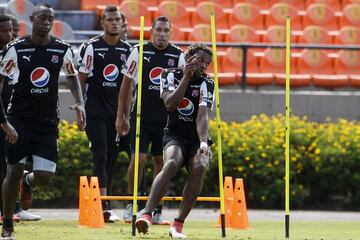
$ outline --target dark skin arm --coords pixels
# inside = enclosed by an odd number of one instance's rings
[[[183,76],[177,88],[173,91],[166,91],[162,93],[161,98],[162,98],[164,103],[167,110],[168,111],[172,112],[176,110],[182,100],[184,96],[189,83],[191,80],[197,68],[196,62],[195,55],[188,59],[184,67],[183,74]]]
[[[6,120],[5,116],[5,112],[3,106],[2,100],[0,97],[0,112],[1,118],[5,118],[5,122],[1,122],[1,127],[4,132],[5,132],[7,141],[13,144],[16,143],[17,139],[18,139],[18,135],[16,131],[12,125]],[[4,76],[0,75],[0,84],[2,85],[4,78]],[[2,87],[0,92],[1,94],[2,89]]]
[[[115,126],[118,133],[122,136],[127,135],[130,129],[129,119],[130,117],[131,99],[132,83],[132,79],[125,75],[124,75],[123,79],[119,93],[118,102],[117,116]]]
[[[87,78],[88,78],[88,74],[86,73],[78,72],[78,76],[81,89],[83,95],[85,91],[85,86]]]
[[[204,142],[207,143],[208,141],[208,130],[209,112],[209,108],[205,106],[200,106],[198,112],[197,118],[196,121],[197,127],[197,131],[199,138],[200,142]],[[209,151],[209,148],[201,147],[203,148],[199,148],[199,153],[204,153],[202,154],[208,155]]]
[[[84,103],[82,95],[82,93],[78,77],[76,75],[74,76],[68,76],[67,79],[68,86],[73,95],[75,99],[75,104],[68,107],[72,110],[76,110],[78,128],[81,130],[85,130],[86,122],[85,112],[84,107]]]

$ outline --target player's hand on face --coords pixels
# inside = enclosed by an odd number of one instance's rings
[[[72,110],[76,111],[77,121],[77,123],[79,130],[84,131],[86,126],[86,118],[84,106],[81,104],[75,104],[71,106],[68,107]]]
[[[12,144],[16,143],[17,139],[18,139],[18,135],[15,129],[9,122],[6,122],[1,124],[1,128],[2,128],[6,135],[6,138],[5,138],[8,142]]]
[[[197,60],[196,55],[194,55],[188,58],[186,62],[184,68],[184,75],[190,77],[192,77],[195,72],[197,69]]]
[[[115,126],[116,130],[120,136],[124,136],[128,134],[130,129],[130,127],[129,120],[127,120],[123,117],[119,116],[118,115],[116,119]]]

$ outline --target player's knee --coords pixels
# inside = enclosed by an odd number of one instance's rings
[[[176,173],[179,166],[178,165],[177,161],[174,159],[168,159],[163,167],[163,171],[169,172],[172,173]]]
[[[55,173],[43,171],[34,171],[35,178],[34,176],[35,184],[38,185],[47,185],[49,182],[51,178],[54,174]]]
[[[192,174],[196,175],[197,176],[202,176],[200,177],[204,176],[208,166],[208,161],[204,160],[200,161],[198,161],[194,166],[193,171],[192,169]]]
[[[17,165],[12,165],[9,167],[8,165],[7,176],[12,180],[16,181],[20,180],[23,174],[24,168],[25,167],[19,164],[15,164]]]

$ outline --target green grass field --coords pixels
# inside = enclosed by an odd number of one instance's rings
[[[99,229],[83,228],[79,228],[76,221],[41,221],[37,222],[22,222],[15,225],[16,240],[81,240],[108,240],[131,239],[131,225],[122,223],[107,224],[106,227]],[[290,228],[290,239],[295,240],[356,240],[360,239],[360,228],[359,222],[292,222]],[[227,229],[227,239],[248,240],[271,240],[284,239],[284,222],[268,221],[266,222],[251,222],[251,229],[247,230],[237,230]],[[221,234],[220,229],[215,227],[215,222],[190,221],[185,224],[184,231],[189,239],[200,239],[204,240],[221,239]],[[168,232],[169,226],[151,226],[149,234],[145,235],[137,235],[137,239],[169,239]]]

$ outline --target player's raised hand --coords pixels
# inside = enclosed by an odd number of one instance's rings
[[[18,135],[15,129],[10,123],[6,121],[6,122],[1,124],[1,128],[2,128],[6,135],[6,138],[5,138],[8,142],[12,144],[16,143],[17,139],[18,139]]]
[[[86,119],[85,110],[83,105],[79,103],[69,106],[69,109],[76,111],[77,121],[77,123],[79,130],[84,131],[86,126]]]
[[[194,56],[189,57],[186,62],[184,68],[183,72],[185,76],[191,78],[197,69],[197,62],[196,62],[197,60],[196,55],[192,55]]]

